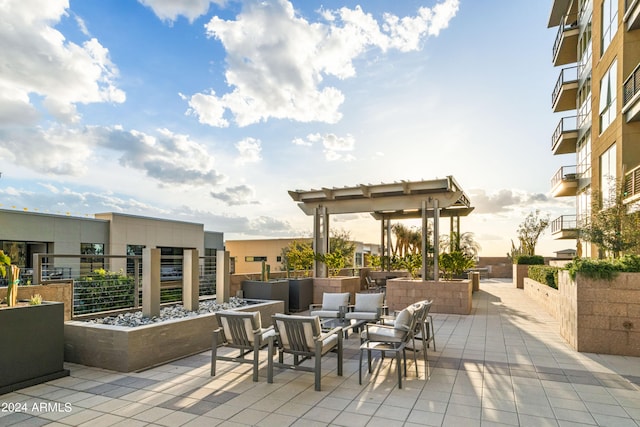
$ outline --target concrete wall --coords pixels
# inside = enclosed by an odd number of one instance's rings
[[[64,321],[71,320],[72,314],[73,295],[72,294],[72,282],[68,282],[64,283],[55,283],[44,285],[18,286],[18,300],[27,300],[39,293],[42,297],[43,301],[62,302],[64,305]]]
[[[527,277],[523,279],[524,293],[528,296],[533,299],[545,309],[550,315],[556,319],[559,319],[561,307],[562,306],[560,293],[558,290],[535,281]]]
[[[476,264],[476,268],[488,268],[488,277],[493,278],[512,278],[512,263],[510,259],[506,257],[479,257],[478,263]]]
[[[437,282],[398,278],[387,280],[386,300],[390,312],[403,309],[409,305],[422,300],[433,300],[431,312],[439,313],[460,314],[467,314],[471,313],[472,307],[472,284],[470,280],[452,281],[441,281]]]

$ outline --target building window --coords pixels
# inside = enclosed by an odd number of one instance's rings
[[[616,146],[615,143],[600,156],[600,192],[602,203],[601,202],[602,208],[607,208],[611,206],[615,198],[616,180],[617,176],[616,171]]]
[[[258,262],[267,261],[267,256],[246,256],[245,258],[245,262]]]
[[[104,269],[104,258],[97,256],[104,255],[104,244],[100,243],[81,243],[80,248],[80,253],[84,255],[95,255],[91,257],[81,257],[80,262],[80,275],[86,275],[91,273],[97,269]]]
[[[128,244],[126,249],[128,258],[127,259],[127,274],[134,275],[135,271],[135,260],[130,257],[137,256],[142,256],[143,250],[146,247],[143,245],[130,245]],[[139,259],[138,266],[139,271],[137,273],[140,277],[142,273],[142,261]]]
[[[604,0],[602,4],[602,25],[601,54],[602,56],[610,44],[617,31],[618,25],[618,0]]]
[[[616,116],[616,101],[617,79],[617,62],[615,59],[612,64],[603,77],[600,82],[600,95],[599,104],[600,126],[600,134],[612,123]]]
[[[577,155],[577,166],[576,170],[578,177],[582,180],[589,180],[591,177],[591,138],[590,133],[587,133],[584,138],[580,140],[578,144]]]

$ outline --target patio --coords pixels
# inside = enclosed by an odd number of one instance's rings
[[[216,377],[209,377],[210,351],[140,372],[126,374],[70,364],[71,376],[0,396],[0,426],[89,425],[93,427],[110,425],[213,426],[263,425],[268,426],[303,425],[379,426],[412,425],[478,426],[503,425],[566,426],[575,425],[640,426],[640,358],[576,353],[560,338],[557,322],[509,281],[481,280],[480,292],[474,293],[472,314],[467,315],[434,314],[437,352],[430,351],[431,377],[425,382],[422,364],[418,361],[421,375],[418,379],[409,357],[408,377],[403,380],[403,390],[397,389],[396,366],[385,359],[380,370],[364,377],[362,386],[358,385],[358,340],[354,335],[345,341],[344,377],[337,377],[333,360],[323,364],[322,392],[315,392],[313,373],[275,370],[274,384],[268,384],[266,378],[266,350],[261,355],[260,382],[253,382],[249,365],[218,361]]]

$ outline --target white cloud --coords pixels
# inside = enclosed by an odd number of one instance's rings
[[[210,193],[213,198],[218,199],[224,202],[229,206],[233,206],[251,204],[259,204],[259,202],[255,200],[251,200],[254,196],[255,192],[252,187],[245,185],[241,185],[227,188],[222,192],[212,192]]]
[[[214,159],[208,152],[205,146],[191,140],[188,135],[177,134],[165,129],[157,129],[158,136],[149,135],[136,130],[126,131],[116,127],[110,128],[96,127],[88,129],[91,136],[99,146],[121,152],[120,162],[122,166],[144,171],[146,175],[166,184],[181,184],[194,186],[207,185],[215,185],[224,181],[225,177],[217,172],[213,167]]]
[[[176,21],[180,15],[187,18],[191,23],[198,17],[207,13],[211,3],[221,6],[225,6],[225,0],[139,0],[140,3],[152,9],[156,16],[162,20],[169,21]]]
[[[355,139],[352,135],[348,134],[344,137],[340,137],[332,133],[330,133],[323,135],[318,133],[307,135],[306,139],[298,138],[293,140],[294,144],[302,146],[311,146],[314,144],[322,144],[326,161],[335,161],[339,160],[346,161],[351,161],[356,159],[351,153],[355,148]]]
[[[66,122],[77,122],[79,118],[76,108],[76,103],[124,102],[126,94],[114,84],[118,74],[117,68],[110,62],[108,50],[96,39],[90,39],[80,45],[69,41],[54,27],[67,12],[69,5],[67,0],[5,0],[0,8],[0,48],[3,60],[0,76],[0,113],[8,116],[0,116],[0,123],[12,122],[19,111],[26,112],[31,120],[36,121],[35,106],[29,101],[31,94],[43,97],[43,105],[52,116]]]
[[[262,160],[261,153],[261,141],[248,137],[243,140],[238,142],[235,146],[239,152],[239,156],[236,160],[236,164],[256,163]]]
[[[356,72],[353,61],[371,48],[378,48],[384,51],[393,48],[404,52],[420,48],[420,42],[430,35],[435,36],[446,27],[458,9],[459,0],[445,0],[432,8],[421,8],[416,17],[399,18],[389,14],[384,14],[384,21],[381,25],[371,14],[366,14],[359,6],[354,9],[322,10],[318,14],[325,22],[310,22],[296,13],[291,3],[286,0],[263,2],[252,0],[245,3],[243,11],[233,20],[223,20],[215,15],[205,27],[208,35],[219,40],[227,51],[227,63],[226,80],[231,92],[217,96],[214,92],[194,94],[189,100],[189,113],[198,116],[200,122],[219,127],[228,127],[228,121],[223,117],[226,111],[230,112],[236,124],[242,127],[273,118],[310,122],[314,121],[335,123],[343,117],[339,109],[346,97],[338,88],[322,83],[326,75],[344,79],[355,76]]]

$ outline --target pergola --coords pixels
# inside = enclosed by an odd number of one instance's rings
[[[427,229],[427,218],[434,218],[434,280],[438,281],[439,271],[438,265],[439,245],[439,217],[450,217],[450,230],[459,232],[459,217],[468,215],[472,210],[469,199],[452,175],[445,178],[413,182],[405,181],[390,183],[359,185],[354,187],[313,189],[308,191],[298,190],[288,192],[305,214],[314,216],[313,244],[315,252],[323,254],[329,252],[329,215],[334,214],[361,213],[369,213],[376,219],[381,221],[381,241],[382,255],[390,255],[391,245],[391,220],[422,218],[423,231]],[[327,272],[323,263],[315,261],[315,273],[321,277],[327,277]],[[426,254],[427,243],[426,232],[422,235],[422,253]],[[426,256],[423,256],[423,280],[426,280]]]

